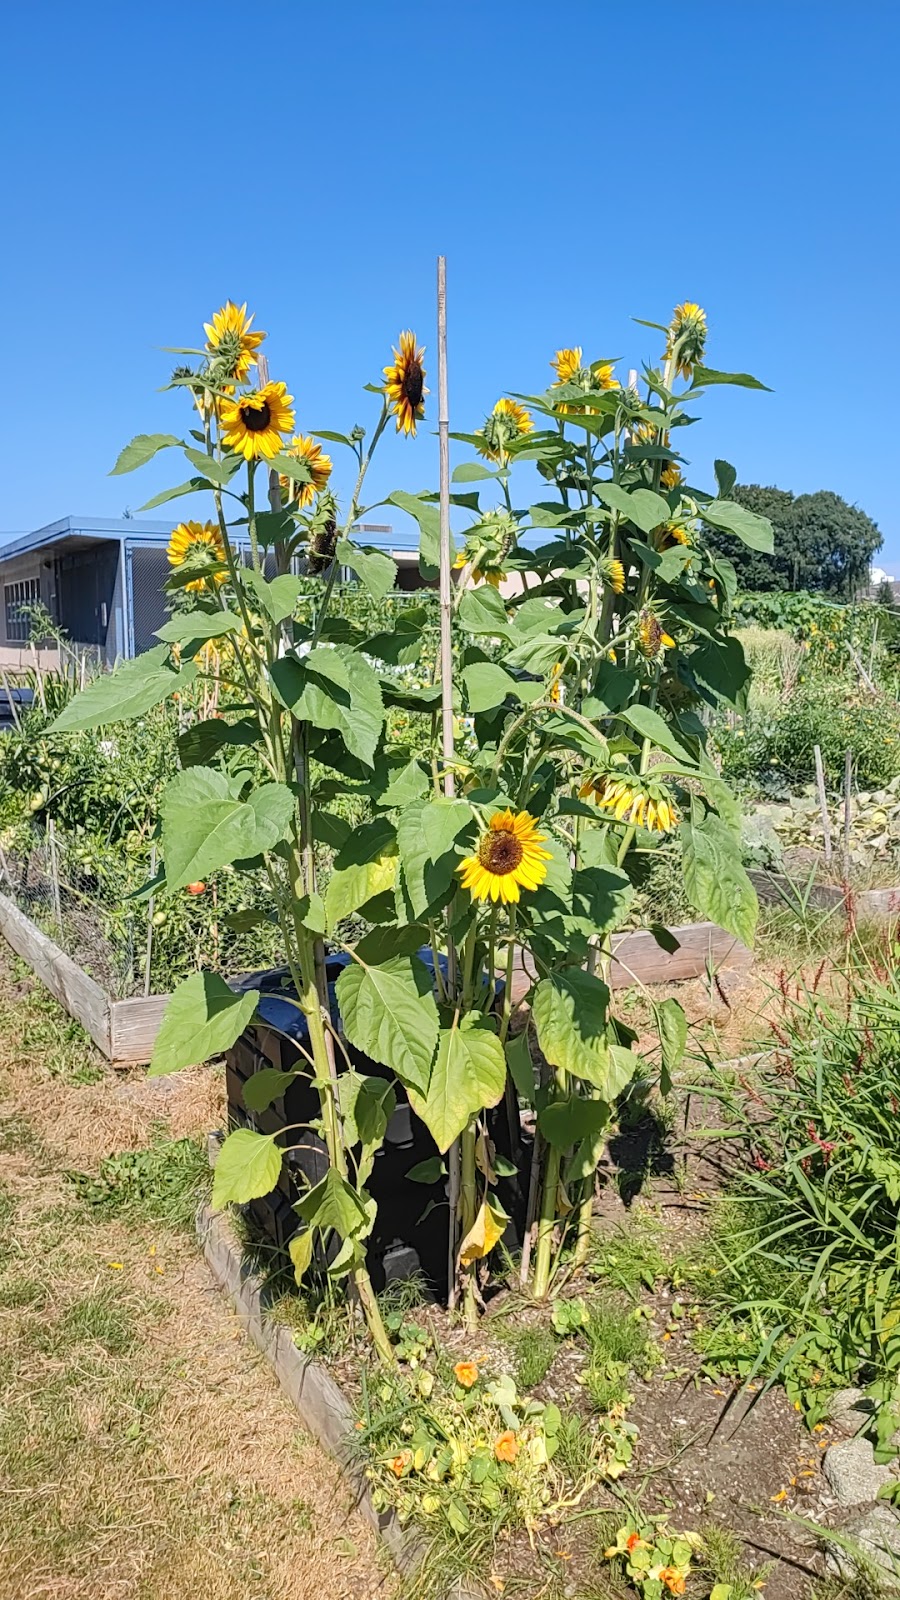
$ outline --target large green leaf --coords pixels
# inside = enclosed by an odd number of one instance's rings
[[[70,701],[55,720],[48,731],[57,732],[94,729],[109,724],[133,720],[143,715],[175,691],[184,689],[195,679],[197,670],[191,661],[178,670],[168,664],[169,650],[167,644],[162,644],[124,663],[111,673],[103,673]]]
[[[234,861],[247,859],[269,850],[286,837],[294,807],[294,798],[285,784],[265,784],[253,791],[247,800],[236,799],[233,786],[225,775],[209,767],[193,766],[177,774],[166,788],[161,806],[162,836],[168,888],[174,891]]]
[[[689,667],[699,684],[715,698],[733,704],[737,703],[749,683],[751,672],[746,660],[741,642],[733,635],[718,640],[710,639],[689,655]]]
[[[181,484],[169,489],[161,491],[152,497],[138,508],[139,512],[149,511],[176,498],[195,493],[210,490],[213,486],[206,477],[197,476]]]
[[[659,1003],[656,1008],[656,1016],[661,1052],[661,1066],[660,1085],[663,1093],[670,1093],[672,1085],[672,1078],[682,1061],[686,1047],[688,1027],[686,1015],[680,1003],[673,997]]]
[[[649,489],[643,488],[627,491],[617,484],[602,482],[595,485],[598,498],[647,534],[670,518],[671,512],[667,501]]]
[[[204,451],[197,450],[185,445],[184,453],[190,464],[220,487],[226,486],[234,476],[243,463],[242,457],[235,455],[226,455],[219,461]]]
[[[210,612],[194,610],[176,613],[156,632],[156,636],[167,643],[182,643],[193,640],[216,639],[241,628],[240,618],[225,609]]]
[[[651,708],[638,702],[618,712],[619,718],[634,728],[643,737],[649,738],[654,745],[687,766],[696,766],[696,759],[680,741],[670,726],[660,714]]]
[[[692,905],[702,916],[714,922],[752,948],[754,940],[758,909],[756,893],[742,864],[740,839],[715,812],[707,811],[704,815],[682,820],[681,828],[682,853],[685,890]]]
[[[611,1118],[610,1106],[603,1100],[589,1099],[579,1095],[573,1095],[566,1098],[553,1100],[539,1112],[538,1126],[543,1137],[553,1147],[564,1151],[587,1139],[593,1139],[609,1125]]]
[[[211,717],[189,725],[178,737],[177,744],[179,757],[182,767],[208,765],[223,749],[230,748],[249,747],[260,740],[262,735],[256,717],[246,716],[229,723],[220,717]]]
[[[506,1042],[505,1050],[509,1072],[518,1095],[530,1106],[534,1104],[536,1084],[534,1064],[532,1060],[528,1037],[527,1025],[520,1033],[510,1036]]]
[[[697,365],[693,367],[692,384],[693,389],[714,385],[723,384],[738,386],[771,392],[770,388],[748,373],[731,373],[709,368],[702,365]]]
[[[256,1010],[258,995],[254,990],[238,996],[216,973],[197,972],[192,974],[175,989],[169,999],[155,1040],[149,1072],[151,1076],[159,1076],[201,1063],[221,1054],[231,1046],[250,1022]]]
[[[384,719],[384,708],[378,676],[365,658],[345,645],[317,646],[304,658],[289,654],[275,662],[271,670],[272,682],[281,701],[298,719],[308,721],[319,730],[335,729],[341,734],[349,752],[371,768]]]
[[[214,1170],[212,1200],[213,1209],[218,1210],[230,1203],[242,1204],[270,1193],[277,1184],[282,1164],[282,1151],[274,1142],[273,1136],[261,1134],[251,1129],[239,1128],[229,1134],[219,1152]]]
[[[318,1185],[311,1189],[296,1205],[295,1210],[308,1224],[322,1230],[333,1229],[343,1239],[354,1237],[365,1229],[368,1219],[366,1208],[357,1191],[332,1166]]]
[[[182,441],[171,434],[141,434],[136,436],[120,453],[109,475],[118,475],[130,472],[148,462],[162,449],[181,445]]]
[[[607,985],[591,974],[578,968],[569,968],[552,974],[538,983],[533,996],[533,1014],[539,1045],[549,1063],[593,1084],[605,1099],[611,1101],[618,1092],[616,1069],[611,1062],[607,1033],[609,994]]]
[[[491,710],[502,705],[508,697],[529,703],[544,693],[543,684],[528,680],[515,680],[501,665],[487,661],[471,664],[463,668],[461,674],[465,686],[469,711],[475,714]]]
[[[419,918],[432,906],[444,901],[454,882],[459,860],[453,843],[472,818],[471,808],[461,800],[417,800],[405,808],[398,818],[397,835],[405,882],[413,914]]]
[[[394,887],[398,866],[395,830],[386,818],[379,818],[353,830],[335,858],[334,869],[327,885],[324,900],[328,927],[333,928],[342,918],[350,915],[374,896]]]
[[[301,580],[293,574],[283,574],[270,579],[252,569],[243,569],[242,574],[243,582],[252,589],[261,606],[273,623],[278,624],[292,616],[299,596],[303,587]]]
[[[396,490],[387,496],[387,503],[393,504],[415,518],[419,526],[420,534],[419,567],[423,577],[431,581],[438,576],[440,565],[440,524],[439,511],[434,502],[401,490]],[[451,535],[450,557],[452,562],[455,552],[455,546]]]
[[[459,602],[458,617],[463,628],[471,634],[504,637],[509,633],[509,623],[504,601],[492,585],[486,583],[465,590]]]
[[[478,1111],[496,1105],[503,1095],[506,1077],[506,1062],[503,1048],[487,1017],[468,1013],[458,1027],[441,1030],[437,1053],[426,1095],[410,1090],[410,1102],[430,1131],[440,1151],[444,1154]]]
[[[337,543],[335,553],[337,561],[356,573],[374,600],[381,601],[396,586],[397,566],[393,558],[385,553],[369,547],[360,547],[345,539]]]
[[[414,958],[395,957],[378,966],[370,966],[355,960],[339,976],[336,990],[344,1031],[350,1043],[381,1064],[390,1067],[406,1087],[424,1093],[427,1089],[439,1026],[430,973],[423,963]]]
[[[770,555],[774,548],[774,536],[771,522],[736,502],[725,500],[713,500],[703,506],[701,512],[703,519],[712,526],[732,534],[749,548]]]

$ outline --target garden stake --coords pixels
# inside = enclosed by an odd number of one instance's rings
[[[55,823],[53,818],[49,818],[47,825],[51,870],[51,879],[55,919],[60,932],[62,929],[61,902],[58,869]]]
[[[147,934],[144,977],[144,996],[149,996],[151,992],[151,974],[153,939],[153,919],[155,908],[155,894],[151,892],[148,902],[147,925]],[[151,880],[155,877],[157,868],[157,847],[155,843],[151,846],[150,865],[150,874]]]
[[[823,828],[824,848],[824,859],[827,867],[831,865],[832,857],[832,840],[829,814],[826,794],[823,763],[820,747],[817,743],[814,747],[814,755],[817,791]]]

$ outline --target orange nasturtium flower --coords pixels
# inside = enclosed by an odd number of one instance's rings
[[[206,888],[205,882],[199,881],[195,881],[186,886],[187,892],[194,897],[204,893]]]
[[[475,1362],[460,1362],[454,1366],[454,1374],[459,1385],[466,1389],[472,1388],[479,1378],[479,1368]]]
[[[668,1566],[659,1569],[658,1578],[672,1594],[681,1595],[685,1593],[686,1583],[685,1576],[675,1567]]]
[[[501,1462],[514,1463],[521,1448],[515,1434],[512,1430],[506,1430],[498,1438],[495,1443],[494,1452],[496,1459]]]
[[[625,1543],[625,1549],[630,1554],[636,1549],[645,1545],[645,1542],[637,1532],[633,1532],[627,1536]]]
[[[405,1450],[390,1460],[388,1464],[391,1470],[398,1478],[402,1477],[411,1464],[412,1460],[412,1454],[410,1450]]]

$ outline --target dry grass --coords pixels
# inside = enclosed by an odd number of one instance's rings
[[[141,1073],[113,1074],[43,992],[5,954],[0,957],[0,1600],[297,1600],[373,1600],[396,1592],[370,1531],[353,1511],[338,1471],[298,1426],[295,1414],[212,1284],[178,1208],[161,1204],[152,1223],[128,1208],[92,1205],[63,1175],[67,1168],[96,1173],[102,1156],[154,1146],[164,1169],[169,1140],[201,1135],[221,1118],[220,1081],[209,1071],[152,1084]]]

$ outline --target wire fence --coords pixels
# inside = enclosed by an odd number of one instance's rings
[[[97,862],[84,836],[66,834],[49,823],[45,829],[0,848],[0,890],[43,932],[115,1000],[167,992],[192,971],[206,969],[228,976],[275,965],[283,958],[277,927],[266,918],[269,885],[264,874],[221,874],[192,894],[164,898],[141,891],[148,881],[147,859]],[[264,907],[258,914],[248,910],[248,900]]]

